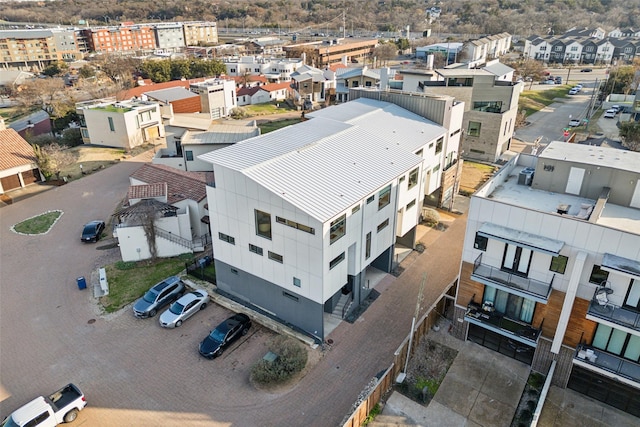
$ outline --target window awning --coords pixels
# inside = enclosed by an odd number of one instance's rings
[[[602,262],[601,268],[607,271],[618,273],[620,273],[628,277],[636,279],[640,278],[640,262],[614,255],[609,253],[605,253]]]
[[[553,256],[557,256],[564,245],[563,241],[556,240],[501,226],[491,223],[484,223],[478,231],[479,235],[530,249],[537,252],[541,252]]]

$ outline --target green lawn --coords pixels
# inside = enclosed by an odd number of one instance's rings
[[[159,259],[156,261],[124,262],[120,261],[110,265],[105,266],[109,288],[109,295],[101,298],[101,303],[107,313],[112,313],[120,309],[140,297],[150,288],[155,284],[170,276],[178,274],[185,269],[185,263],[192,258],[192,254],[186,254],[178,257],[163,259]]]
[[[281,102],[277,103],[272,102],[272,103],[259,104],[242,106],[242,107],[250,116],[263,115],[268,115],[289,112],[296,110],[292,108],[285,102]]]
[[[23,221],[13,226],[13,230],[21,234],[34,235],[43,234],[49,231],[63,213],[62,211],[56,210],[54,211],[49,211]]]
[[[300,118],[296,118],[294,119],[286,119],[264,123],[257,126],[261,129],[261,133],[264,134],[292,125],[302,122]]]
[[[519,103],[519,110],[525,110],[527,116],[539,111],[546,106],[552,104],[556,98],[561,98],[567,95],[572,86],[570,85],[559,85],[552,88],[544,90],[526,90],[521,93]]]

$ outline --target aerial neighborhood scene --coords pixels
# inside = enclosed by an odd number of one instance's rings
[[[107,426],[377,427],[392,426],[470,426],[493,427],[638,426],[640,422],[640,0],[560,0],[543,2],[406,0],[149,2],[133,0],[97,3],[84,0],[0,1],[0,427]]]

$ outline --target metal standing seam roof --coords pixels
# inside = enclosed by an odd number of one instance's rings
[[[174,88],[169,88],[151,91],[146,92],[145,95],[156,100],[167,102],[199,97],[199,95],[192,92],[185,88],[181,87],[172,87]]]
[[[401,109],[406,115],[413,114],[396,106],[384,114],[372,114],[367,118],[357,121],[358,114],[350,118],[353,122],[342,122],[315,112],[311,120],[254,138],[199,156],[203,160],[218,165],[238,171],[273,193],[320,221],[326,222],[403,173],[421,164],[422,159],[400,142],[403,137],[387,138],[393,131],[381,132],[385,124],[391,128],[403,128],[411,124],[419,127],[426,122],[441,134],[447,131],[418,116],[411,120],[402,120]],[[356,110],[370,112],[374,109],[372,103],[389,108],[393,104],[367,99],[361,99],[344,104]],[[421,145],[431,137],[420,138]],[[340,107],[332,107],[321,111],[329,111]]]

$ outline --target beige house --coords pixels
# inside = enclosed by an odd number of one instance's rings
[[[80,119],[82,139],[85,144],[91,144],[123,148],[127,150],[165,136],[165,131],[163,126],[160,106],[157,102],[137,100],[123,101],[115,101],[115,99],[98,99],[76,104],[76,111]]]

